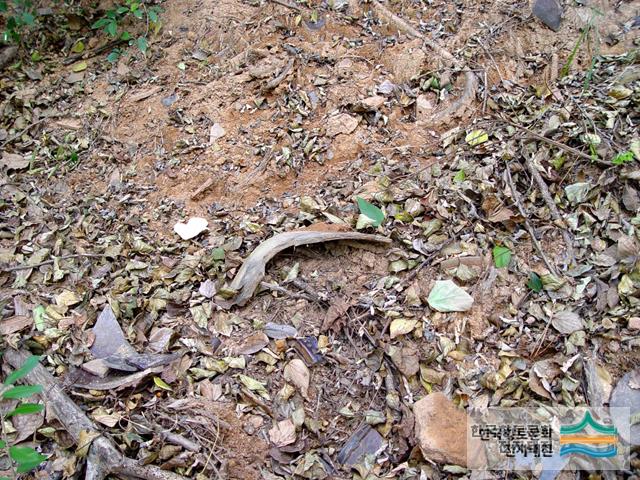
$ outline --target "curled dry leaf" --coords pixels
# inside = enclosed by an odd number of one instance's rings
[[[293,359],[286,366],[284,370],[284,377],[286,381],[294,385],[300,392],[304,398],[308,398],[308,390],[310,382],[310,374],[309,370],[303,361],[299,359]]]

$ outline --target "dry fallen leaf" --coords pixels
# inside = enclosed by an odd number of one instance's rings
[[[390,338],[393,339],[397,337],[411,332],[415,327],[417,323],[417,320],[412,320],[401,318],[392,321],[389,328],[390,330]]]
[[[0,165],[5,167],[9,169],[17,170],[29,167],[30,160],[21,155],[4,152],[0,161]]]
[[[310,381],[310,373],[307,367],[303,361],[299,359],[293,359],[285,366],[284,375],[285,380],[297,387],[304,398],[307,398]]]
[[[579,315],[571,311],[566,310],[555,313],[551,321],[553,327],[561,333],[566,334],[570,334],[583,328],[582,320]]]
[[[295,425],[293,423],[290,419],[285,419],[274,424],[272,428],[268,431],[270,440],[276,447],[282,447],[294,443],[296,439]]]

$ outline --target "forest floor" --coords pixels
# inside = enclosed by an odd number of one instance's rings
[[[75,19],[71,42],[42,47],[42,60],[24,53],[1,73],[0,103],[0,334],[0,349],[20,349],[43,355],[41,362],[102,434],[128,457],[189,478],[253,479],[310,478],[416,479],[474,475],[459,458],[463,447],[448,439],[465,431],[450,415],[448,401],[469,412],[491,406],[604,405],[629,373],[628,406],[640,410],[637,368],[640,361],[640,134],[639,11],[634,2],[565,2],[561,28],[554,32],[532,16],[529,2],[462,0],[399,1],[387,4],[339,0],[327,2],[167,0],[146,55],[129,48],[114,65],[92,52],[107,40],[89,29],[90,21]],[[82,478],[86,460],[62,419],[47,411],[6,421],[12,442],[36,446],[50,459],[30,475],[36,478]],[[230,284],[243,261],[263,241],[285,231],[342,232],[357,231],[384,236],[392,242],[340,241],[286,249],[269,262],[259,290],[243,305],[234,305]],[[452,279],[474,302],[452,313],[434,298],[433,287]],[[209,228],[190,240],[180,239],[173,226],[194,217],[206,218]],[[431,406],[436,428],[425,428],[417,401],[441,391],[449,400]],[[70,63],[70,45],[84,37],[88,51]],[[366,212],[370,204],[386,214],[379,227]],[[639,448],[634,447],[628,472],[640,472]],[[630,432],[637,445],[639,424]]]

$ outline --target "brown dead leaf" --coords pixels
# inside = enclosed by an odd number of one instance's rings
[[[292,359],[286,366],[284,370],[284,377],[286,381],[294,385],[300,392],[305,399],[308,398],[308,390],[310,382],[310,374],[309,370],[303,361],[299,359]]]
[[[280,447],[289,445],[295,442],[296,438],[295,426],[290,419],[285,419],[274,424],[272,428],[268,431],[270,440],[276,447]]]
[[[26,328],[33,324],[33,318],[30,316],[21,315],[17,315],[0,321],[0,335],[8,335],[17,332]]]
[[[261,350],[268,345],[269,341],[268,337],[262,332],[258,332],[254,334],[249,336],[242,340],[240,344],[235,348],[233,350],[234,355],[249,355],[257,352]]]
[[[0,161],[0,165],[8,169],[15,170],[23,169],[29,167],[30,160],[22,155],[4,152]]]
[[[325,315],[321,329],[322,333],[328,330],[328,329],[339,330],[342,323],[341,321],[338,325],[333,325],[339,318],[344,316],[352,305],[352,302],[344,297],[336,297],[331,303]]]

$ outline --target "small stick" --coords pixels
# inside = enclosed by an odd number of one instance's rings
[[[280,74],[276,77],[267,82],[262,89],[262,92],[265,93],[274,89],[287,77],[291,70],[294,64],[294,60],[292,57],[287,64],[283,69]]]
[[[565,144],[543,136],[534,132],[523,126],[505,119],[496,116],[497,119],[522,131],[529,137],[546,143],[554,146],[569,153],[573,154],[579,157],[608,167],[613,165],[609,162],[593,157]]]
[[[32,123],[19,132],[10,137],[3,142],[0,148],[4,148],[15,140],[19,138],[25,133],[34,127],[40,124],[46,120],[53,117],[43,117],[37,121]]]
[[[198,197],[198,196],[209,188],[214,182],[215,181],[213,177],[210,177],[199,187],[193,193],[190,197],[191,200],[193,200]]]
[[[554,219],[558,222],[564,225],[561,215],[551,195],[545,182],[540,173],[534,165],[532,160],[529,156],[525,155],[525,163],[529,172],[536,182],[547,205]],[[570,263],[574,257],[573,246],[572,247],[573,241],[570,234],[566,228],[562,228],[562,235],[566,244],[567,252],[567,263]]]
[[[295,5],[289,3],[283,0],[268,0],[271,2],[285,7],[295,11],[297,12],[301,12],[301,8]]]
[[[38,268],[45,265],[53,264],[55,261],[55,259],[51,259],[32,265],[18,265],[18,266],[2,268],[1,271],[4,272],[10,272]],[[59,260],[64,260],[74,258],[84,257],[89,258],[104,258],[110,256],[103,254],[76,254],[66,255],[59,257],[55,257]]]
[[[528,217],[520,200],[520,198],[512,179],[509,162],[506,162],[506,175],[508,184],[513,196],[513,200],[522,216],[525,220],[525,225],[534,245],[535,248],[549,270],[557,275],[557,271],[546,256],[535,234],[535,232],[528,219]]]
[[[292,298],[299,299],[304,299],[308,301],[313,302],[318,301],[305,293],[297,293],[275,284],[262,281],[260,284],[261,287],[269,290],[284,294]]]

